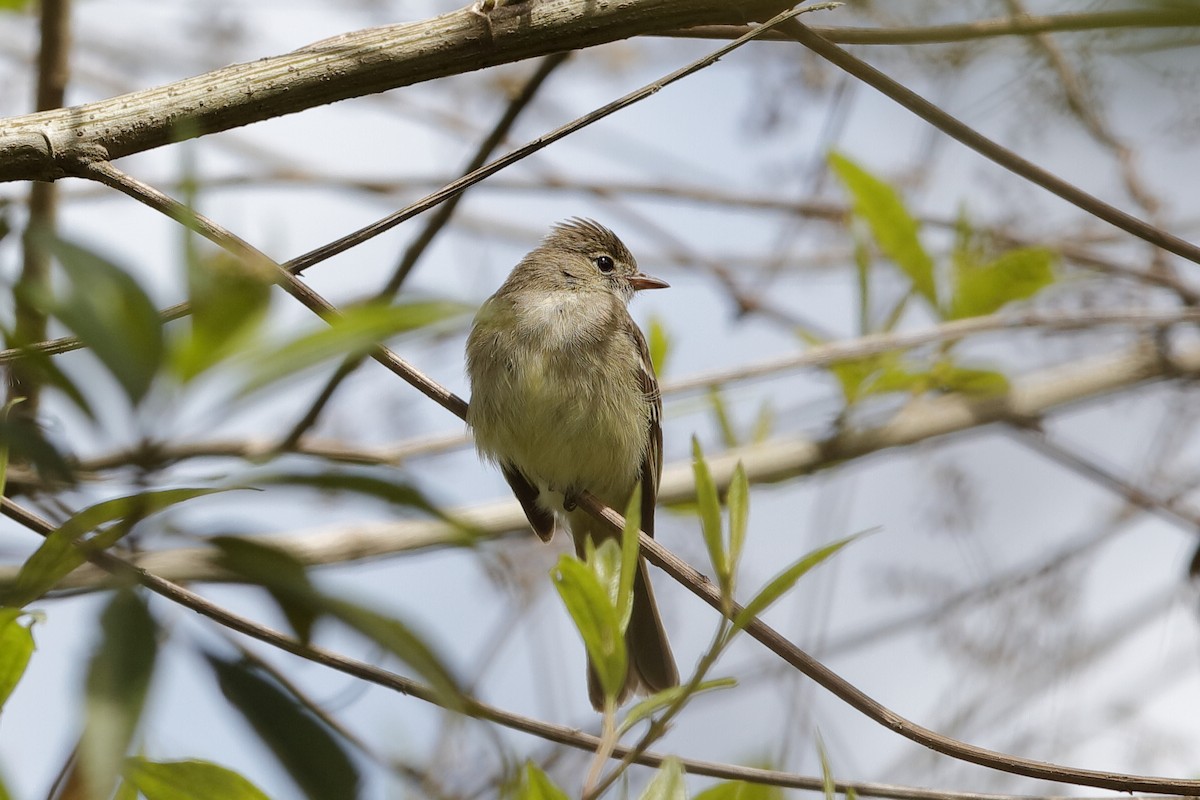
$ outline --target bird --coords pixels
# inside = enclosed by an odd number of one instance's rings
[[[641,272],[633,255],[614,232],[591,219],[573,218],[555,225],[540,243],[519,261],[499,289],[480,307],[468,337],[466,366],[472,393],[466,416],[480,457],[499,466],[535,533],[545,542],[553,538],[557,520],[565,521],[581,559],[589,536],[596,545],[614,533],[575,504],[573,499],[586,489],[609,506],[624,511],[636,486],[641,485],[641,526],[649,536],[654,534],[654,512],[662,466],[661,394],[644,335],[629,314],[627,306],[637,291],[669,287],[665,281]],[[646,562],[639,557],[627,632],[628,672],[617,702],[624,703],[634,692],[648,694],[679,685],[678,671],[654,597]],[[588,660],[588,696],[594,708],[602,710],[605,698],[595,669]]]

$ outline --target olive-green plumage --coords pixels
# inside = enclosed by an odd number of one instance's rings
[[[564,508],[564,500],[586,489],[611,506],[623,511],[636,485],[642,484],[642,529],[653,536],[653,513],[661,467],[661,399],[643,335],[626,311],[635,290],[666,287],[663,281],[641,274],[631,253],[610,230],[590,221],[576,219],[557,225],[539,246],[521,260],[498,291],[480,308],[467,344],[467,369],[473,391],[466,419],[472,428],[479,453],[500,466],[538,536],[548,541],[554,533],[556,516],[565,519],[580,554],[588,537],[598,540],[612,534],[583,510]],[[640,560],[627,639],[630,668],[622,701],[635,690],[658,691],[678,684],[678,675],[653,597],[645,562]],[[589,668],[589,696],[598,709],[603,700],[594,672]]]

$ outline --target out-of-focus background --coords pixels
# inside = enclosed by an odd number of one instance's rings
[[[589,216],[617,231],[647,271],[672,285],[634,300],[633,317],[660,342],[666,470],[689,468],[694,436],[708,455],[815,443],[830,448],[783,480],[751,481],[749,534],[738,580],[742,600],[803,553],[850,534],[877,528],[811,573],[766,615],[770,624],[884,705],[936,731],[994,750],[1091,769],[1184,777],[1200,772],[1200,607],[1187,573],[1197,547],[1197,406],[1190,377],[1166,366],[1197,346],[1187,325],[1089,324],[1120,312],[1187,313],[1200,267],[1142,243],[975,153],[794,42],[763,40],[474,186],[405,280],[400,299],[462,303],[468,310],[390,341],[391,347],[435,380],[466,398],[462,353],[471,313],[556,220]],[[1198,32],[1190,3],[993,0],[910,3],[855,2],[802,17],[813,27],[876,30],[875,42],[845,47],[971,127],[1095,197],[1185,239],[1196,236]],[[237,388],[265,364],[262,349],[321,328],[314,316],[276,289],[264,321],[242,344],[246,350],[191,383],[161,377],[136,409],[96,357],[76,351],[53,361],[91,403],[92,420],[64,392],[46,388],[35,417],[46,439],[82,469],[76,487],[52,489],[11,482],[9,495],[54,521],[107,498],[165,486],[255,485],[264,474],[351,475],[410,484],[445,511],[512,500],[501,475],[474,455],[464,424],[370,360],[349,375],[296,451],[261,459],[306,414],[338,365],[334,358],[243,398]],[[537,65],[528,61],[370,95],[153,150],[118,162],[119,168],[179,198],[282,262],[399,209],[457,176]],[[340,741],[367,797],[493,797],[526,758],[538,763],[574,797],[584,781],[589,755],[449,712],[232,635],[187,610],[150,596],[159,654],[133,751],[155,761],[200,758],[236,770],[272,797],[301,796],[294,777],[220,688],[204,654],[234,662],[245,646],[353,735]],[[585,691],[582,645],[548,577],[566,543],[515,530],[468,547],[438,546],[310,569],[319,589],[402,621],[431,646],[478,699],[537,719],[598,731]],[[1072,791],[941,757],[885,730],[744,638],[714,668],[739,686],[694,699],[655,751],[819,776],[822,745],[833,777],[959,790],[1048,794]],[[291,50],[346,31],[431,17],[457,8],[452,2],[165,2],[94,0],[70,4],[68,104],[87,103]],[[111,591],[57,592],[33,602],[35,653],[0,717],[0,773],[13,798],[46,797],[84,728],[86,674],[104,636],[97,620],[114,596]],[[313,479],[189,500],[139,525],[132,540],[142,550],[202,547],[210,535],[339,535],[426,518],[410,508]],[[188,297],[186,245],[176,223],[94,183],[59,181],[57,234],[131,274],[159,309]],[[576,52],[545,81],[496,152],[505,152],[716,49],[719,40],[641,37]],[[749,379],[698,379],[782,360],[829,341],[934,328],[971,315],[964,282],[990,267],[1000,287],[974,309],[1029,321],[840,368],[779,366]],[[304,279],[335,304],[348,307],[381,289],[429,214],[310,269]],[[0,12],[0,114],[19,116],[34,110],[40,13],[36,3]],[[656,570],[656,592],[682,670],[689,673],[719,623],[713,611]],[[7,235],[0,241],[1,321],[12,330],[30,185],[0,184]],[[933,298],[880,234],[888,226],[863,208],[885,188],[916,222]],[[199,581],[191,587],[219,605],[283,630],[289,623],[260,587]],[[711,575],[697,519],[684,503],[658,511],[658,540]],[[332,624],[317,626],[314,642],[413,675],[381,645]],[[9,579],[41,539],[8,519],[0,522],[0,549]],[[966,407],[978,418],[943,437],[941,423]],[[1018,404],[1028,418],[1005,420],[999,402]],[[1046,21],[1035,33],[1014,33],[1014,21]],[[652,772],[633,766],[630,786],[643,786]],[[145,459],[148,445],[175,452],[170,459]],[[49,336],[71,332],[51,318]]]

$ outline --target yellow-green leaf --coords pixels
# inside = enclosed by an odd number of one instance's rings
[[[140,758],[131,758],[126,761],[124,772],[125,779],[137,789],[146,800],[269,800],[268,796],[247,779],[236,772],[208,761],[192,760],[165,762],[155,762]]]
[[[520,783],[514,800],[568,800],[568,795],[552,782],[540,768],[531,761],[527,761],[522,771]]]
[[[1057,254],[1046,248],[1032,247],[1011,250],[985,264],[980,265],[960,250],[953,259],[955,282],[949,317],[953,319],[992,314],[1011,302],[1029,298],[1054,282]]]
[[[22,618],[26,616],[22,610],[13,608],[2,608],[0,612],[0,710],[18,684],[26,669],[35,647],[30,625],[22,623]]]
[[[934,308],[938,307],[933,261],[919,240],[919,223],[908,211],[899,195],[890,185],[869,173],[859,165],[841,154],[831,152],[829,159],[831,167],[851,197],[855,213],[867,224],[880,251],[901,269],[912,283],[914,289]]]

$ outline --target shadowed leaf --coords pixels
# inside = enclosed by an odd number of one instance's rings
[[[309,800],[351,800],[359,796],[360,778],[351,759],[332,731],[309,711],[286,689],[260,672],[243,663],[223,660],[212,655],[205,655],[223,694],[242,715],[269,748]]]
[[[605,587],[592,569],[574,557],[563,554],[551,574],[554,584],[583,640],[605,694],[611,697],[620,693],[626,679],[627,659],[624,638],[620,629],[617,614]]]
[[[153,672],[156,654],[156,625],[144,603],[133,590],[117,591],[112,601],[102,614],[100,627],[102,639],[90,663],[86,684],[86,721],[80,742],[79,765],[84,782],[92,797],[106,797],[112,792],[139,721]]]
[[[132,277],[118,266],[87,249],[61,240],[54,239],[41,243],[57,258],[68,278],[69,288],[61,296],[34,291],[33,300],[69,328],[104,365],[121,386],[132,403],[138,403],[148,391],[161,364],[164,350],[162,325],[156,306]]]
[[[853,535],[813,551],[786,568],[768,583],[743,609],[735,618],[731,629],[728,635],[731,637],[746,626],[753,619],[765,611],[796,584],[800,578],[810,570],[823,562],[859,536]]]

